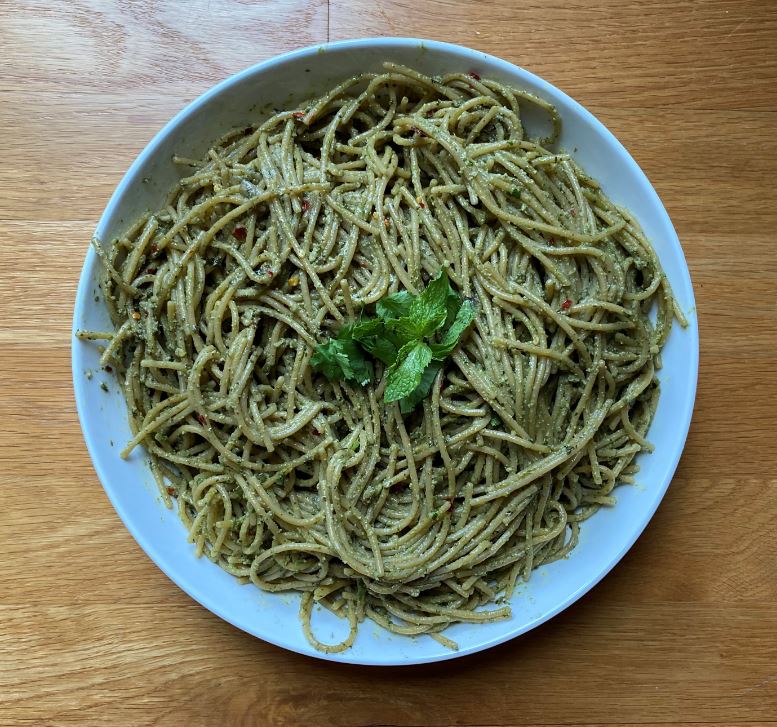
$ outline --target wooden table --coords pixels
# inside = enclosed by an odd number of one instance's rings
[[[0,724],[219,725],[235,724],[364,725],[773,724],[777,717],[777,491],[774,442],[777,392],[777,192],[777,4],[770,0],[554,0],[329,0],[150,2],[7,0],[0,2],[0,411],[2,481],[0,575]],[[643,537],[602,585],[548,624],[490,652],[435,666],[385,670],[339,666],[285,652],[238,631],[194,603],[146,558],[116,517],[95,476],[78,429],[69,373],[71,312],[78,273],[95,223],[122,173],[163,122],[212,84],[249,64],[295,47],[354,36],[407,34],[464,43],[526,66],[582,101],[625,143],[656,186],[679,232],[695,283],[701,330],[701,368],[695,417],[685,454],[665,501]]]

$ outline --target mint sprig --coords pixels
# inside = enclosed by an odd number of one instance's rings
[[[442,368],[444,360],[452,353],[477,314],[475,302],[461,298],[451,286],[447,274],[442,270],[418,296],[403,290],[385,297],[376,303],[374,317],[363,317],[357,322],[344,326],[335,337],[318,346],[311,360],[312,367],[332,380],[352,380],[364,385],[372,381],[375,372],[369,357],[379,360],[386,366],[384,396],[384,403],[399,402],[402,413],[410,412],[428,395],[435,378]]]

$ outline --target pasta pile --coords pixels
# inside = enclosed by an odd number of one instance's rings
[[[104,270],[103,292],[117,330],[82,333],[83,338],[107,338],[102,360],[118,370],[134,436],[122,455],[142,444],[167,504],[173,496],[196,549],[230,573],[267,591],[300,591],[303,628],[312,644],[327,652],[347,649],[365,617],[398,634],[428,634],[454,649],[456,644],[440,633],[451,624],[509,618],[509,600],[518,580],[575,548],[580,523],[603,505],[612,505],[615,485],[632,481],[659,393],[655,372],[677,308],[657,257],[634,219],[611,203],[568,154],[549,150],[561,126],[555,108],[535,97],[470,72],[431,77],[387,62],[384,71],[349,79],[303,107],[276,113],[256,126],[227,134],[202,161],[177,160],[191,167],[161,210],[144,217],[111,246],[96,245]],[[316,348],[400,290],[418,296],[443,270],[460,299],[470,301],[478,313],[434,378],[427,396],[409,413],[384,402],[385,366],[377,360],[370,383],[331,379],[310,365]],[[323,644],[313,635],[309,620],[315,603],[349,619],[351,633],[341,644]],[[554,124],[554,137],[538,141],[526,137],[520,115],[527,104],[542,108]]]

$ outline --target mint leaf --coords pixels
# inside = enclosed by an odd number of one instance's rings
[[[428,285],[411,303],[406,317],[399,320],[411,319],[413,328],[418,332],[418,337],[425,337],[431,335],[444,324],[448,313],[449,296],[454,293],[451,289],[446,271],[441,270],[438,274]]]
[[[342,339],[351,338],[357,340],[361,340],[361,338],[379,333],[383,327],[383,323],[379,319],[371,318],[359,320],[355,323],[345,325],[339,332],[337,337]]]
[[[442,337],[439,343],[432,343],[430,346],[432,353],[434,359],[440,361],[450,355],[457,345],[462,335],[472,322],[477,314],[477,308],[472,300],[466,299],[461,304],[456,314],[454,321]]]
[[[386,329],[395,339],[401,347],[406,344],[414,341],[423,339],[423,321],[419,326],[419,322],[409,316],[386,321]]]
[[[385,321],[392,319],[400,318],[408,314],[411,303],[417,297],[404,290],[385,297],[376,303],[376,313],[379,318]]]
[[[320,371],[330,380],[353,380],[362,385],[369,383],[373,377],[373,367],[354,340],[347,338],[343,339],[339,338],[331,339],[326,343],[318,345],[314,354],[311,358],[311,364],[315,370]]]
[[[362,319],[353,324],[346,325],[338,335],[338,338],[350,337],[357,341],[367,352],[387,365],[393,364],[396,358],[399,347],[392,336],[387,334],[382,320],[377,318]]]
[[[446,311],[445,328],[451,326],[461,306],[462,300],[460,296],[449,286],[449,293],[446,300]]]
[[[388,366],[392,365],[397,358],[398,350],[398,346],[384,334],[365,337],[359,339],[360,345],[370,354]]]
[[[432,354],[429,346],[422,341],[417,340],[408,342],[399,350],[396,361],[388,370],[386,376],[386,386],[384,392],[384,402],[389,403],[399,400],[411,394],[420,383],[425,369],[431,360]]]
[[[442,366],[442,362],[433,360],[426,368],[423,373],[420,381],[416,388],[408,395],[402,398],[399,403],[401,413],[408,413],[414,409],[429,393],[436,377]]]

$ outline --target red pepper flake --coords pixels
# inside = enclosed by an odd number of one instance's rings
[[[202,414],[200,413],[195,414],[197,420],[201,425],[205,426],[207,422],[207,421],[206,417]]]
[[[243,227],[236,227],[233,231],[233,235],[237,240],[241,242],[245,241],[247,234],[247,230]]]
[[[271,270],[268,270],[267,273],[266,273],[269,278],[271,278],[275,275],[274,274]]]
[[[318,429],[314,428],[312,428],[312,434],[315,436],[320,436],[321,434],[321,433]]]
[[[569,299],[567,299],[563,301],[561,305],[561,309],[566,311],[567,310],[572,306],[572,301]]]
[[[146,270],[147,275],[148,274],[152,274],[156,273],[156,268],[150,267]]]
[[[154,256],[158,254],[158,247],[156,243],[152,243],[150,246],[150,253]]]
[[[412,129],[414,136],[426,136],[426,133],[421,129],[416,127],[412,127]]]
[[[305,112],[299,111],[292,113],[293,117],[298,120],[302,120],[305,116]]]
[[[109,365],[107,365],[104,367],[107,372],[111,373],[113,370],[111,366]]]
[[[476,80],[481,80],[481,76],[477,73],[473,71],[469,71],[467,75],[472,78]]]
[[[550,244],[555,244],[556,242],[554,238],[553,237],[551,237],[547,239]]]
[[[302,211],[305,212],[309,211],[311,206],[308,200],[304,199],[303,198],[301,205]]]
[[[420,200],[418,202],[419,207],[424,208],[426,208],[426,206],[424,202]]]
[[[167,487],[166,490],[168,495],[172,496],[175,495],[176,490],[172,487]]]

